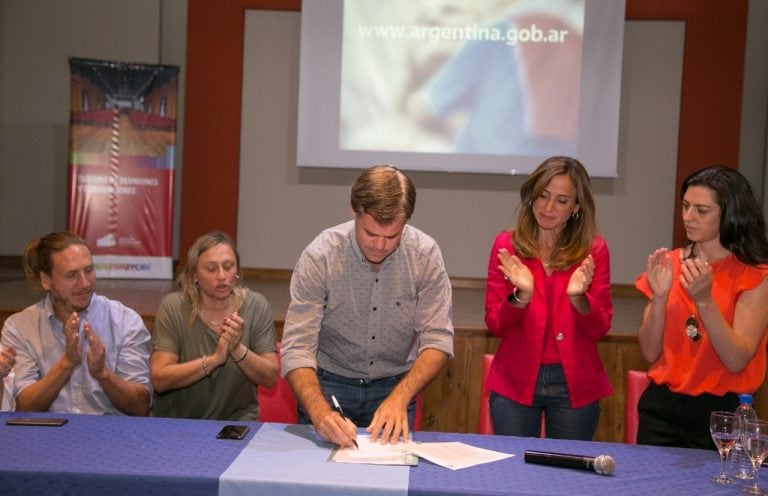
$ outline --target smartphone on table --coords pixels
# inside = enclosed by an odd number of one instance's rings
[[[29,426],[41,426],[58,427],[67,423],[69,419],[63,418],[25,417],[10,418],[6,421],[6,425]]]
[[[225,425],[218,433],[216,437],[219,439],[229,439],[238,440],[243,439],[250,429],[250,427],[241,425]]]

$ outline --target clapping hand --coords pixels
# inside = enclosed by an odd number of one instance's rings
[[[74,368],[80,365],[82,360],[81,352],[80,335],[79,329],[80,319],[76,312],[73,312],[64,324],[63,329],[66,343],[65,344],[65,358],[71,363]]]
[[[592,255],[588,255],[582,262],[578,268],[572,273],[565,293],[569,296],[578,296],[587,292],[594,276],[594,260]]]
[[[219,338],[216,349],[213,355],[214,362],[220,365],[224,364],[228,356],[236,350],[242,340],[244,320],[235,312],[225,319],[217,331]]]
[[[237,312],[234,312],[230,317],[225,318],[218,332],[223,340],[227,342],[228,353],[232,353],[239,345],[242,340],[244,320],[239,316]]]
[[[666,298],[671,290],[673,275],[671,257],[668,248],[659,248],[648,256],[646,272],[649,285],[654,296],[661,298]]]
[[[681,266],[680,282],[682,286],[694,301],[699,301],[711,295],[711,291],[713,279],[713,271],[710,264],[697,258],[687,259],[682,261]]]
[[[0,379],[4,379],[11,371],[16,361],[16,355],[15,350],[11,347],[5,347],[0,353]]]
[[[534,287],[534,280],[533,275],[528,267],[516,256],[510,254],[507,249],[503,248],[498,251],[498,257],[500,264],[498,267],[504,278],[511,282],[514,286],[527,293],[532,294]]]
[[[87,360],[88,369],[90,373],[94,378],[99,379],[106,373],[105,364],[105,347],[103,342],[91,326],[90,322],[85,321],[83,327],[85,338],[88,345]]]

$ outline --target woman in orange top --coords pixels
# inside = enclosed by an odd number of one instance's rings
[[[764,380],[766,369],[766,330],[768,324],[768,243],[763,213],[747,180],[736,171],[722,166],[712,166],[693,173],[683,183],[681,190],[683,224],[689,241],[685,247],[670,251],[666,248],[657,249],[648,258],[646,271],[637,278],[636,285],[649,299],[638,334],[638,339],[644,358],[652,363],[649,370],[650,385],[638,401],[639,418],[638,443],[710,449],[714,448],[709,431],[709,414],[715,410],[734,411],[738,405],[738,393],[753,393]]]

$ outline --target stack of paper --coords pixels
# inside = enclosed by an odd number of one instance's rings
[[[330,458],[331,461],[342,463],[382,464],[387,465],[417,465],[418,457],[422,457],[438,465],[454,470],[508,458],[514,455],[494,451],[476,447],[459,442],[447,442],[419,443],[412,441],[406,443],[401,441],[395,444],[381,444],[377,442],[371,442],[370,436],[357,436],[358,448],[339,448],[333,451]]]
[[[411,442],[409,443],[399,442],[395,444],[383,444],[376,442],[371,442],[369,435],[356,437],[359,448],[338,448],[333,451],[329,460],[336,462],[345,463],[380,464],[381,465],[406,465],[415,466],[418,462],[418,458],[408,449],[416,443]]]

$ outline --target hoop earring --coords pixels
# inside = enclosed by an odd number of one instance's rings
[[[529,200],[527,201],[527,205],[529,208],[532,207],[532,202],[533,201]]]
[[[574,211],[571,216],[571,219],[574,221],[578,220],[579,216],[580,215],[578,211]]]

